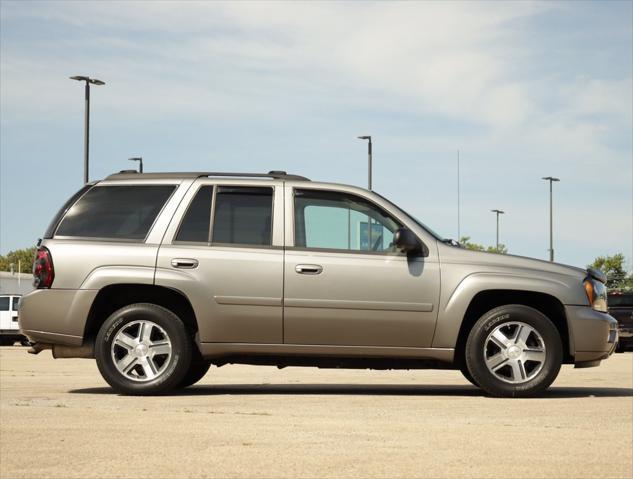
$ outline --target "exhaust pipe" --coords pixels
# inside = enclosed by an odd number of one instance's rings
[[[57,359],[66,358],[94,358],[94,345],[90,343],[80,346],[52,345],[52,352],[53,358]]]
[[[34,354],[35,355],[39,354],[42,350],[52,349],[52,345],[51,344],[39,343],[31,343],[30,348],[26,351],[30,354]]]

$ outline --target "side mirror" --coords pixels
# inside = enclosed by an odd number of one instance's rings
[[[420,242],[414,233],[410,230],[404,227],[397,229],[394,235],[394,243],[396,247],[407,254],[412,253],[417,253],[422,251],[422,246]]]

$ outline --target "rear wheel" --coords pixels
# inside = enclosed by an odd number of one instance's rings
[[[211,361],[202,359],[199,355],[192,360],[192,361],[188,370],[180,384],[177,386],[180,388],[185,388],[194,384],[201,380],[205,376],[209,369],[211,365]]]
[[[467,340],[465,355],[467,368],[476,384],[491,395],[503,397],[524,397],[537,394],[548,388],[558,375],[562,362],[562,342],[556,326],[544,315],[539,311],[524,305],[506,305],[492,310],[482,316],[473,327]]]
[[[172,312],[162,307],[147,303],[140,303],[127,306],[116,311],[105,321],[98,334],[95,344],[95,356],[99,370],[104,378],[114,389],[123,394],[140,395],[162,394],[170,391],[179,385],[187,373],[191,362],[192,348],[190,336],[181,320]]]

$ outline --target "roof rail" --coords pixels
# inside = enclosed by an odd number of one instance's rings
[[[311,181],[307,178],[299,175],[289,174],[284,171],[274,170],[264,173],[246,173],[224,172],[171,172],[149,173],[139,173],[135,170],[124,170],[110,175],[105,179],[110,180],[139,179],[187,179],[205,177],[224,177],[247,178],[268,178],[295,181]]]

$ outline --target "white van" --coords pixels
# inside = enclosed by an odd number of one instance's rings
[[[13,345],[17,340],[26,345],[26,338],[21,334],[20,334],[18,322],[18,307],[21,295],[0,295],[0,346]]]

